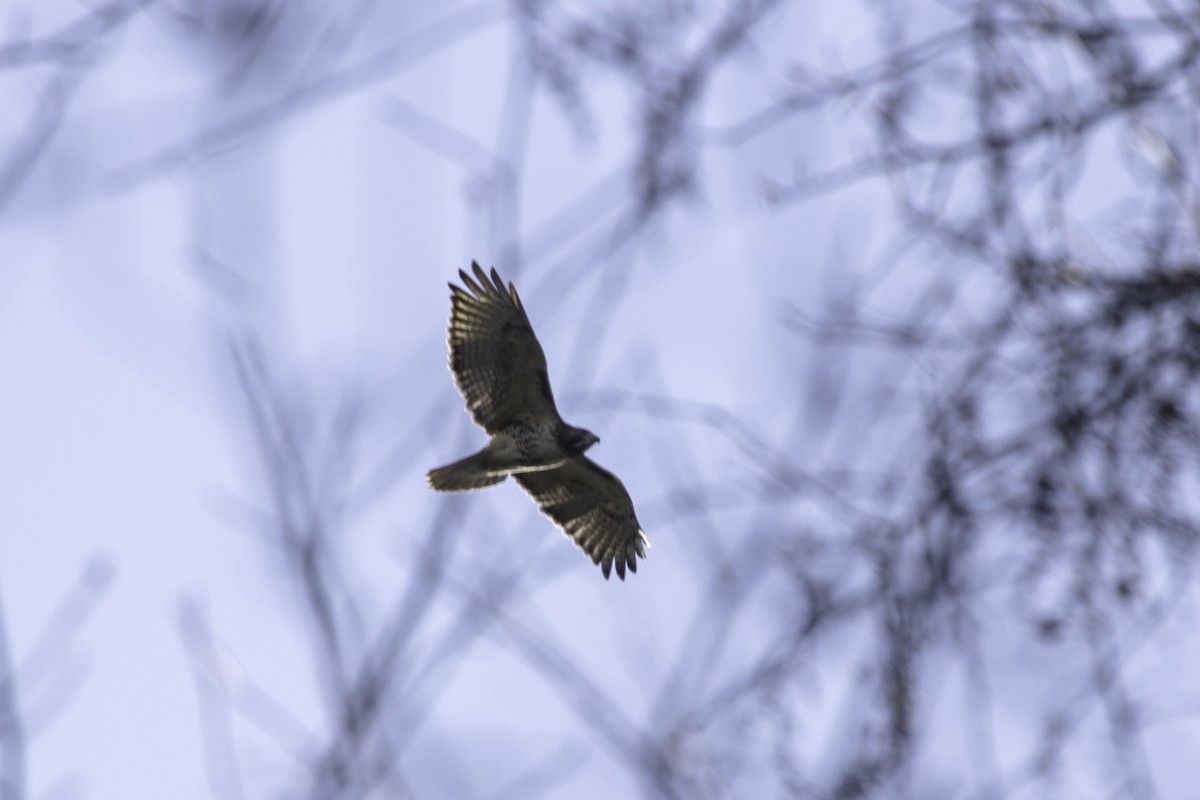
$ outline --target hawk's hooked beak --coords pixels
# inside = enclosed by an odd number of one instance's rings
[[[576,454],[581,454],[595,444],[599,442],[599,437],[587,430],[578,428],[573,431],[572,441],[569,446],[576,451]]]

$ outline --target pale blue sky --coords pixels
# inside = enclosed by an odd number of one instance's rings
[[[339,408],[357,408],[351,508],[338,522],[336,559],[360,618],[350,648],[365,648],[411,583],[430,526],[453,527],[451,572],[469,583],[488,565],[527,563],[526,577],[501,614],[558,644],[636,725],[649,730],[672,713],[658,704],[672,685],[688,698],[705,697],[773,646],[789,625],[786,581],[767,569],[739,611],[732,641],[711,641],[711,661],[674,665],[720,579],[719,563],[752,575],[762,528],[816,530],[830,518],[817,499],[772,508],[742,438],[714,426],[614,408],[613,393],[634,389],[723,410],[769,446],[791,453],[801,469],[818,469],[849,448],[857,468],[886,458],[909,431],[845,424],[871,415],[870,376],[893,367],[886,356],[821,349],[782,329],[789,304],[816,314],[857,281],[873,282],[899,231],[884,180],[804,203],[776,206],[764,200],[763,183],[825,168],[866,152],[868,113],[852,104],[802,117],[742,146],[701,148],[698,192],[615,249],[602,246],[627,204],[637,110],[621,77],[599,69],[584,75],[585,129],[542,89],[526,97],[519,34],[506,3],[391,7],[363,2],[368,20],[334,56],[313,44],[326,34],[336,42],[354,4],[315,5],[277,30],[284,43],[253,56],[190,29],[162,8],[147,10],[99,55],[30,175],[0,214],[0,599],[27,726],[30,797],[191,798],[223,796],[206,764],[203,674],[244,714],[232,731],[246,797],[282,797],[304,785],[305,763],[330,723],[299,590],[261,523],[270,505],[231,364],[229,342],[253,333],[301,428],[312,434],[314,469],[337,442],[331,424]],[[427,490],[423,472],[482,443],[446,371],[447,283],[474,258],[516,281],[543,345],[563,416],[602,437],[591,456],[624,479],[653,545],[647,562],[626,583],[606,582],[510,482],[490,492],[444,498]],[[551,759],[551,797],[632,797],[642,786],[628,764],[528,662],[505,621],[484,625],[471,645],[442,663],[437,648],[475,586],[444,589],[407,653],[404,686],[422,701],[398,701],[388,735],[411,737],[401,770],[414,797],[484,798]],[[879,43],[863,9],[796,4],[775,14],[716,75],[698,118],[701,127],[726,125],[778,97],[795,62],[835,66],[873,61]],[[990,734],[1001,770],[1024,759],[1038,734],[1036,710],[1077,683],[1081,668],[1060,650],[1031,651],[997,592],[985,654],[993,663]],[[856,730],[846,721],[859,699],[854,667],[874,636],[865,625],[825,640],[794,667],[802,676],[781,699],[804,709],[795,747],[814,781],[829,777]],[[948,654],[934,665],[918,789],[954,798],[979,777],[964,662]],[[282,86],[299,85],[377,54],[432,24],[435,34],[414,41],[362,84],[215,149],[195,137],[272,102]],[[1145,745],[1165,797],[1184,797],[1197,778],[1198,725],[1190,718],[1158,728]],[[1195,657],[1193,619],[1172,615],[1129,668],[1149,688]],[[0,71],[0,125],[0,158],[18,138],[54,68]],[[770,748],[727,761],[715,744],[686,741],[688,759],[733,797],[754,797]],[[1086,796],[1109,780],[1090,757],[1087,736],[1063,768],[1059,796]],[[81,12],[77,4],[18,1],[5,15],[45,34]],[[204,665],[185,647],[181,618],[199,607],[216,639],[216,662]],[[63,603],[87,615],[41,660],[27,661]],[[845,383],[832,418],[801,387],[821,374]],[[924,278],[900,273],[871,298],[877,308],[901,303]],[[916,396],[939,380],[937,363],[916,363],[900,391]],[[520,152],[520,185],[511,198],[491,157]],[[681,493],[700,486],[718,506],[689,518]],[[949,23],[942,9],[917,20],[930,31]],[[966,298],[984,303],[990,286],[984,278]],[[504,263],[514,231],[524,258]],[[287,714],[265,711],[260,689]],[[721,4],[698,3],[703,21]]]

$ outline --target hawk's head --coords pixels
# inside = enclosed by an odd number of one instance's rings
[[[599,442],[599,438],[588,430],[566,425],[559,437],[560,446],[571,456],[580,455],[593,445]]]

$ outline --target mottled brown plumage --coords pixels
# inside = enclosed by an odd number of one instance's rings
[[[599,439],[588,431],[566,424],[558,413],[549,382],[545,357],[513,284],[506,287],[494,267],[489,277],[478,264],[472,261],[473,277],[459,270],[465,289],[450,283],[452,307],[448,338],[451,372],[475,422],[492,436],[480,452],[428,473],[429,484],[438,491],[467,491],[500,483],[511,473],[538,504],[541,511],[561,528],[609,577],[613,564],[622,580],[627,569],[635,573],[637,556],[644,557],[648,542],[637,520],[630,496],[618,479],[582,454]]]
[[[452,284],[452,307],[449,330],[450,369],[476,423],[492,435],[516,419],[552,417],[561,422],[550,389],[545,358],[514,287],[505,288],[494,268],[490,280],[478,264],[472,262],[478,283],[460,269],[459,275],[470,292]]]
[[[534,498],[542,512],[556,523],[602,570],[607,579],[614,564],[619,578],[624,579],[626,568],[636,573],[638,556],[645,557],[644,547],[649,544],[635,516],[632,501],[622,483],[613,475],[581,454],[553,470],[515,474],[515,480]]]

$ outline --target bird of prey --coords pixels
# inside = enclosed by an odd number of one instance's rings
[[[514,286],[506,287],[494,267],[489,276],[473,261],[474,279],[462,270],[458,272],[466,289],[451,283],[451,313],[448,337],[450,370],[473,418],[492,438],[481,451],[428,473],[429,485],[437,491],[462,491],[480,489],[502,482],[510,473],[550,519],[600,567],[607,580],[614,565],[619,578],[624,579],[626,570],[634,572],[649,543],[636,517],[630,496],[620,481],[583,454],[600,440],[592,432],[566,424],[558,413],[550,387],[545,357]]]

